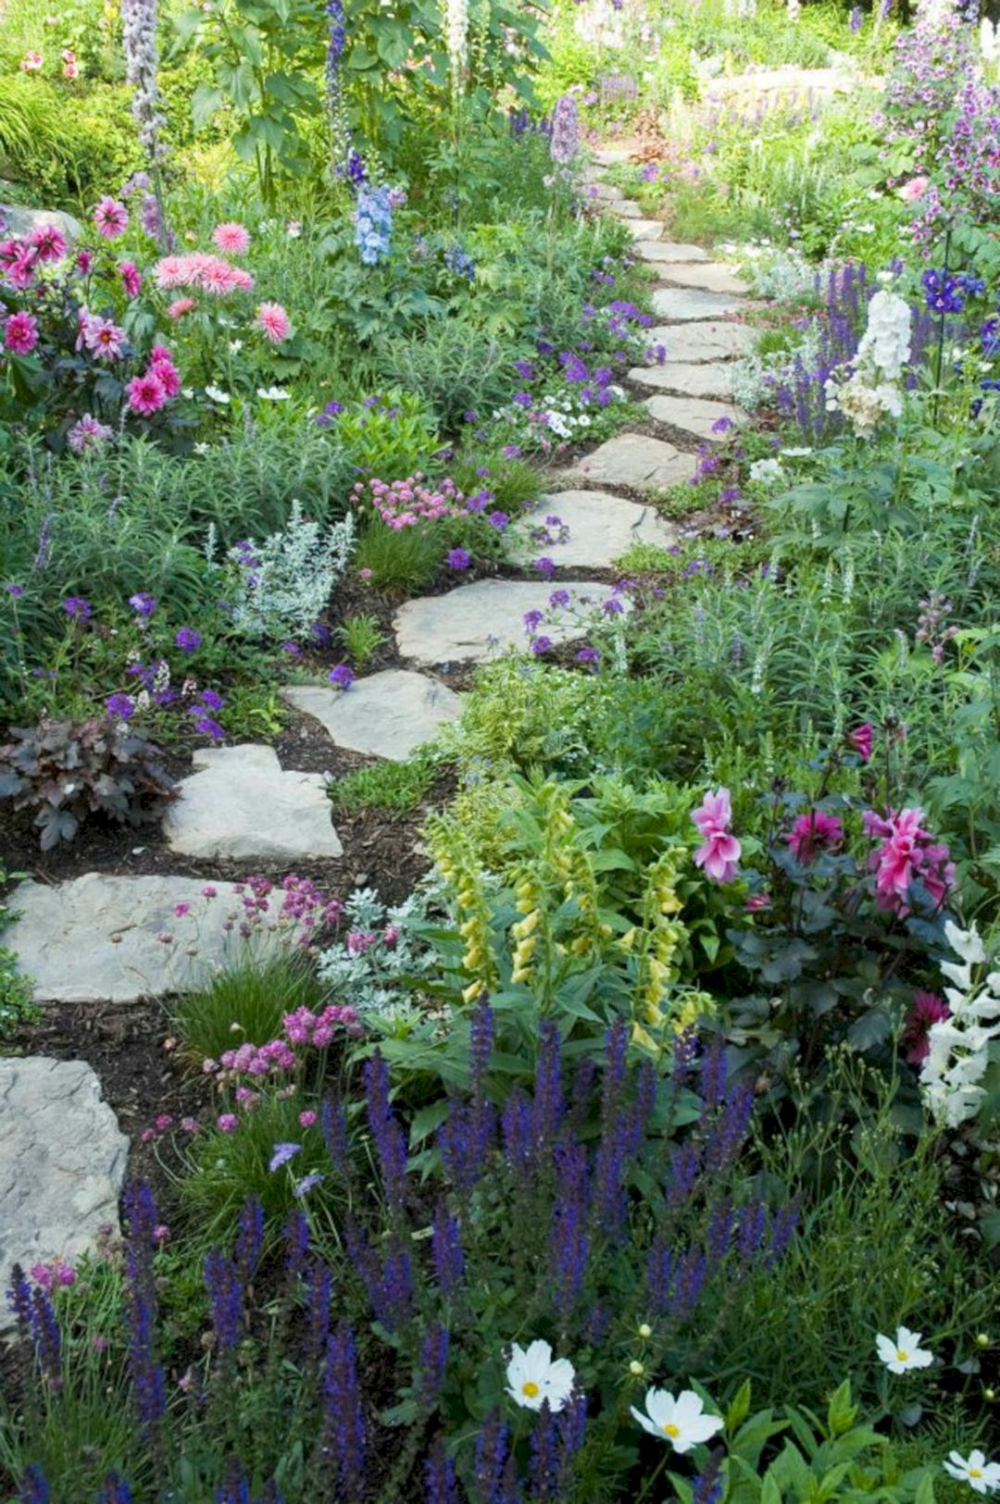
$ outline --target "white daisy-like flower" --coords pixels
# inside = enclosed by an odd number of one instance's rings
[[[956,1449],[951,1452],[948,1460],[943,1463],[944,1469],[955,1479],[967,1483],[978,1493],[982,1495],[1000,1488],[1000,1463],[987,1463],[984,1452],[975,1448],[965,1460]]]
[[[506,1372],[508,1392],[518,1405],[538,1412],[546,1401],[552,1413],[562,1410],[571,1396],[575,1379],[575,1370],[567,1358],[553,1359],[551,1345],[543,1340],[535,1340],[525,1349],[516,1343],[512,1345]]]
[[[702,1399],[692,1390],[682,1391],[676,1398],[665,1390],[650,1387],[645,1398],[645,1414],[631,1406],[631,1414],[647,1433],[668,1441],[676,1452],[685,1453],[696,1445],[707,1441],[724,1426],[722,1417],[705,1414]]]
[[[904,1326],[899,1326],[894,1338],[879,1334],[876,1338],[876,1347],[879,1358],[892,1374],[902,1374],[913,1370],[927,1368],[934,1362],[934,1355],[930,1350],[920,1348],[921,1334],[913,1332]]]
[[[272,386],[268,388],[262,388],[257,390],[257,396],[263,400],[274,401],[290,400],[290,393],[283,389],[277,386]]]
[[[231,400],[230,395],[214,385],[205,387],[205,395],[214,402],[223,405],[227,405]]]

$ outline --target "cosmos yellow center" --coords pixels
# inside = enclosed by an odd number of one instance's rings
[[[540,1388],[538,1384],[532,1381],[527,1381],[522,1386],[522,1393],[529,1398],[534,1398],[539,1394]]]
[[[981,1470],[977,1468],[969,1468],[969,1478],[980,1478],[982,1474]]]
[[[673,1439],[677,1438],[679,1435],[679,1428],[675,1425],[670,1423],[662,1426],[664,1434]]]
[[[909,1361],[910,1354],[906,1351],[901,1349],[897,1349],[896,1354],[897,1361],[904,1362]]]

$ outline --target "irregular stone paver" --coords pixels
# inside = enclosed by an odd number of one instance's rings
[[[591,183],[587,191],[589,196],[599,201],[613,203],[624,200],[624,193],[615,185],[599,179]]]
[[[582,477],[592,483],[636,488],[667,487],[691,479],[697,464],[695,456],[678,450],[674,445],[647,435],[627,433],[615,436],[579,462],[566,477],[578,480]]]
[[[524,519],[524,526],[543,524],[547,515],[556,515],[570,528],[567,542],[551,545],[525,542],[518,547],[514,557],[526,561],[545,555],[560,567],[607,568],[635,542],[644,542],[666,547],[676,542],[676,531],[650,507],[599,491],[568,490],[542,499],[538,508]]]
[[[724,442],[727,430],[716,431],[713,426],[725,418],[736,424],[745,416],[736,408],[729,404],[691,397],[662,395],[658,394],[647,399],[645,405],[655,420],[690,433],[699,439],[714,442]]]
[[[693,321],[724,317],[741,311],[744,306],[743,300],[738,297],[694,289],[660,286],[653,290],[651,300],[655,313],[668,321]]]
[[[629,161],[632,152],[627,148],[604,147],[596,150],[593,154],[595,162],[603,166],[608,166],[620,164]]]
[[[319,720],[337,746],[391,760],[405,761],[420,744],[431,740],[440,724],[456,720],[463,709],[461,697],[435,678],[405,670],[389,670],[356,680],[347,693],[322,685],[285,687],[281,696],[296,709]]]
[[[243,942],[223,929],[227,914],[241,905],[231,883],[213,882],[216,898],[201,897],[204,879],[178,876],[113,876],[91,873],[55,886],[24,881],[13,893],[10,906],[18,916],[5,932],[5,943],[15,951],[21,969],[34,981],[34,997],[38,1003],[75,1003],[101,1001],[124,1004],[198,989],[216,967],[239,952]],[[188,915],[177,918],[174,906],[184,903],[192,905]],[[171,936],[169,944],[157,939],[160,934]]]
[[[623,198],[611,203],[610,207],[613,213],[623,218],[634,221],[643,219],[641,207],[637,202]]]
[[[676,325],[662,325],[651,328],[647,333],[651,343],[666,343],[670,362],[695,364],[737,358],[752,349],[756,336],[753,326],[732,322],[714,322],[689,322]]]
[[[841,68],[802,68],[792,65],[770,69],[763,68],[734,75],[717,77],[706,81],[703,90],[706,100],[730,99],[735,96],[745,101],[773,96],[787,98],[791,96],[807,101],[816,96],[851,92],[862,83],[873,85],[881,81],[873,78],[866,80]]]
[[[707,262],[703,264],[681,264],[668,266],[662,273],[664,280],[673,285],[723,294],[746,295],[750,290],[748,284],[734,273],[729,267],[717,262]]]
[[[7,1290],[13,1264],[19,1263],[25,1272],[60,1255],[69,1264],[94,1247],[98,1230],[105,1225],[118,1232],[118,1201],[126,1168],[128,1142],[111,1107],[103,1100],[100,1080],[86,1061],[28,1057],[0,1059],[0,1288]],[[14,1326],[14,1318],[5,1300],[0,1306],[0,1330]]]
[[[693,397],[729,400],[732,396],[733,378],[731,365],[707,362],[702,364],[674,362],[668,362],[663,365],[636,368],[628,372],[628,380],[640,386]]]
[[[197,749],[193,756],[194,773],[179,783],[180,799],[168,806],[163,825],[167,841],[172,851],[198,858],[280,862],[340,857],[344,851],[331,822],[331,808],[322,774],[283,770],[276,752],[270,746],[247,744],[228,747]]]
[[[658,239],[662,233],[663,225],[662,221],[639,219],[626,219],[625,223],[635,241],[646,241]]]
[[[642,242],[637,249],[637,253],[641,259],[651,263],[686,264],[706,262],[710,260],[709,253],[697,245],[665,241]]]
[[[508,648],[527,649],[529,638],[523,619],[525,612],[538,609],[545,614],[545,622],[537,629],[556,645],[586,635],[588,612],[598,609],[609,594],[608,585],[588,580],[562,580],[557,588],[569,590],[578,610],[549,611],[548,600],[555,586],[550,583],[487,579],[457,588],[442,596],[417,598],[404,603],[393,622],[400,654],[425,665],[461,661],[481,662]]]

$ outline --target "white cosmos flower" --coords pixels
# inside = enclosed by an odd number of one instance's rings
[[[228,404],[231,400],[230,395],[214,385],[205,387],[205,395],[214,402],[224,405]]]
[[[506,1370],[508,1392],[519,1405],[537,1412],[547,1400],[551,1412],[561,1411],[571,1396],[575,1378],[575,1370],[567,1358],[553,1360],[551,1345],[543,1340],[534,1340],[526,1350],[512,1343],[510,1358]]]
[[[694,1445],[707,1441],[724,1426],[722,1417],[705,1414],[702,1399],[692,1390],[682,1391],[676,1398],[667,1391],[651,1387],[645,1397],[646,1413],[631,1407],[631,1414],[649,1434],[668,1440],[677,1453],[687,1453]]]
[[[880,1334],[875,1338],[878,1356],[892,1374],[900,1374],[930,1366],[934,1360],[934,1354],[929,1350],[920,1348],[921,1334],[913,1332],[904,1326],[899,1326],[894,1339]]]
[[[262,388],[257,390],[257,396],[263,400],[276,401],[288,400],[290,395],[287,391],[277,386],[272,386],[268,388]]]
[[[1000,1487],[1000,1463],[987,1463],[984,1453],[976,1448],[965,1460],[956,1449],[951,1452],[948,1460],[943,1463],[943,1467],[953,1478],[967,1483],[978,1493],[983,1495]]]

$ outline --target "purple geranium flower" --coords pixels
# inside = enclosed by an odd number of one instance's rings
[[[72,619],[83,622],[87,621],[92,615],[92,607],[85,598],[74,596],[64,599],[61,603],[62,608]]]
[[[487,515],[487,520],[496,530],[501,532],[505,530],[509,522],[509,518],[507,514],[499,510],[495,510]]]
[[[343,691],[347,691],[352,686],[355,676],[349,665],[342,663],[329,672],[328,678],[330,682]]]
[[[158,602],[149,592],[139,592],[129,597],[129,604],[140,618],[148,619],[155,612]]]
[[[202,638],[196,630],[188,627],[183,627],[176,633],[174,641],[177,647],[186,653],[191,653],[195,651],[201,646]]]
[[[109,714],[122,721],[129,721],[135,713],[136,706],[132,696],[126,693],[120,692],[110,695],[105,702],[105,708]]]
[[[471,561],[471,555],[464,549],[459,547],[451,550],[447,555],[447,563],[453,570],[463,571],[469,568]]]
[[[536,656],[540,656],[552,648],[553,644],[551,639],[544,635],[539,635],[532,640],[531,647],[532,653]]]

